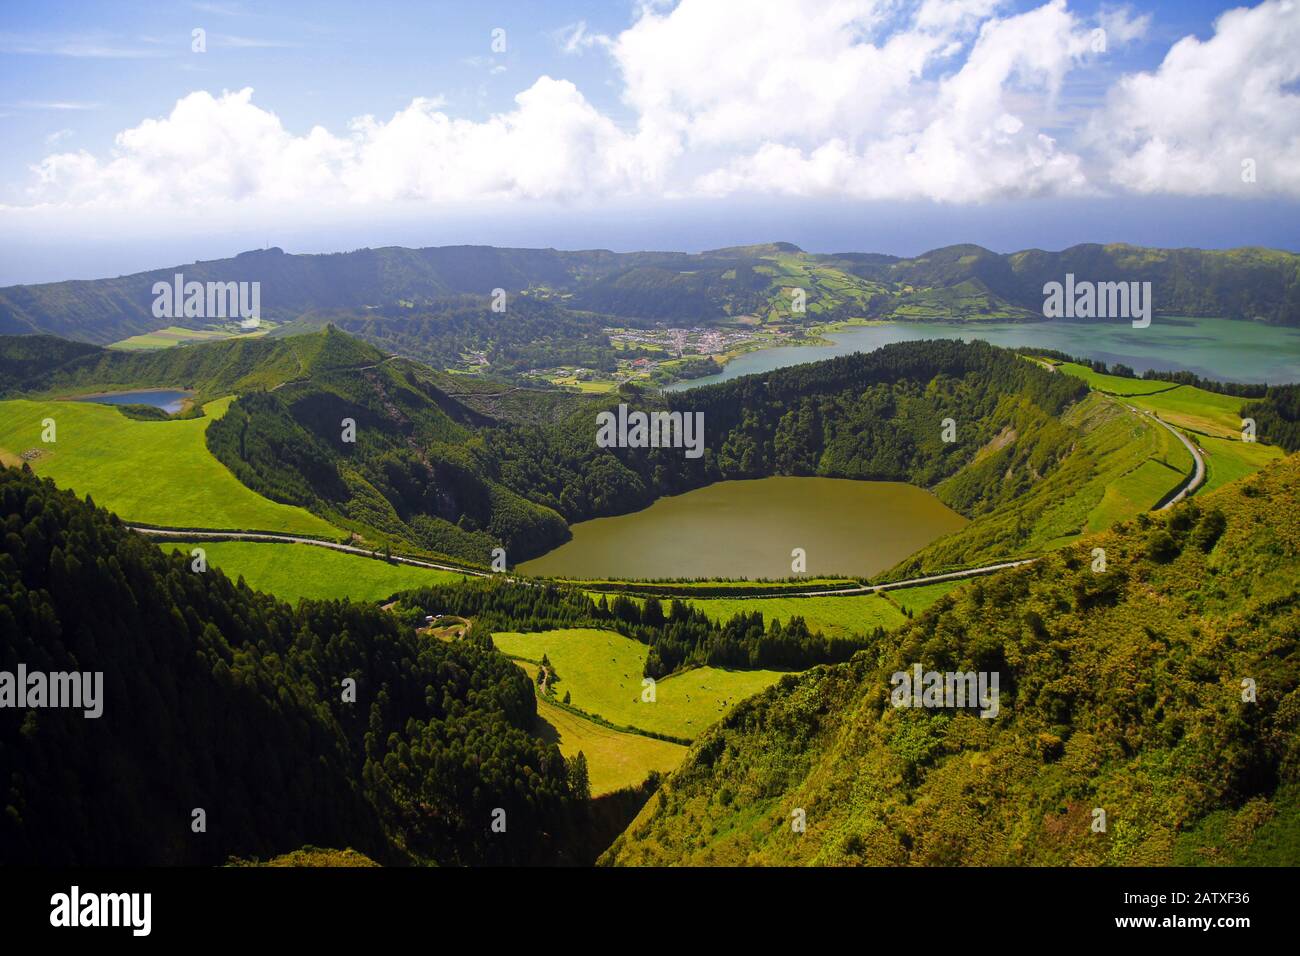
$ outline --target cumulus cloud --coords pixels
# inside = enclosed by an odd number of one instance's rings
[[[636,140],[594,109],[570,82],[543,77],[515,97],[516,109],[476,123],[447,116],[439,99],[419,98],[384,122],[368,115],[353,121],[347,135],[334,135],[319,125],[300,137],[289,133],[276,115],[254,104],[252,88],[215,96],[201,91],[182,98],[166,118],[148,120],[117,136],[113,157],[103,162],[85,151],[52,155],[36,165],[33,201],[116,205],[199,204],[211,200],[316,201],[457,200],[469,198],[566,198],[610,192],[634,192],[653,181],[653,169],[644,162]]]
[[[1253,9],[1232,9],[1217,20],[1213,37],[1205,41],[1189,36],[1174,44],[1157,70],[1123,77],[1110,92],[1105,110],[1090,123],[1090,138],[1107,157],[1112,181],[1138,193],[1167,192],[1198,195],[1250,195],[1265,192],[1300,196],[1300,97],[1294,87],[1300,76],[1300,6],[1293,0],[1268,0]],[[1246,161],[1255,178],[1243,174]]]
[[[910,30],[898,31],[878,46],[854,41],[854,33],[871,30],[882,9],[871,3],[841,4],[838,22],[824,22],[823,44],[796,43],[785,51],[784,72],[804,80],[765,88],[741,67],[712,82],[719,95],[690,99],[659,87],[641,96],[642,110],[675,113],[677,127],[693,138],[739,142],[762,138],[757,149],[697,179],[701,190],[716,194],[742,190],[808,195],[845,195],[860,199],[931,199],[967,202],[1011,196],[1079,193],[1088,187],[1078,158],[1029,125],[1011,106],[1011,98],[1053,100],[1069,70],[1090,53],[1088,29],[1067,12],[1065,0],[1057,0],[1018,16],[985,18],[961,65],[935,82],[927,78],[928,69],[951,64],[970,30],[995,4],[966,0],[952,5],[922,4]],[[755,74],[773,57],[784,56],[778,49],[752,49],[731,55],[732,63],[750,66]]]
[[[1181,39],[1156,71],[1121,77],[1080,135],[1059,135],[1050,119],[1073,71],[1103,62],[1109,51],[1145,36],[1150,19],[1112,5],[1086,17],[1053,0],[1023,10],[1001,0],[682,0],[641,3],[631,26],[614,37],[593,33],[580,21],[553,34],[563,51],[606,54],[621,84],[625,116],[604,114],[567,80],[542,75],[515,97],[512,108],[478,120],[460,118],[437,98],[418,98],[390,117],[362,116],[340,130],[290,131],[251,91],[188,94],[164,117],[147,119],[118,135],[110,153],[57,152],[33,166],[32,203],[138,206],[263,201],[330,203],[431,202],[767,193],[807,196],[976,202],[1015,197],[1088,194],[1103,186],[1145,192],[1236,192],[1242,158],[1257,157],[1261,182],[1300,195],[1300,115],[1292,88],[1300,72],[1300,29],[1294,0],[1271,0],[1221,16],[1211,40]]]

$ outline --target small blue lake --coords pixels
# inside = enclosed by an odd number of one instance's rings
[[[184,401],[192,396],[191,392],[172,390],[141,390],[135,391],[119,392],[75,397],[73,401],[118,405],[147,405],[159,408],[172,415],[182,409]]]

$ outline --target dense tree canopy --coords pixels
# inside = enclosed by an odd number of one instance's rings
[[[0,547],[0,670],[103,672],[103,715],[95,720],[69,709],[0,709],[1,862],[57,864],[217,864],[232,855],[263,857],[309,844],[354,847],[382,862],[551,862],[573,859],[571,835],[585,826],[586,803],[574,792],[560,751],[532,735],[536,701],[527,677],[480,634],[452,644],[423,639],[393,616],[368,605],[303,601],[295,608],[229,580],[219,570],[193,571],[187,558],[124,530],[115,517],[23,471],[0,469],[0,512],[6,515]],[[491,831],[491,814],[499,808],[507,814],[506,834]],[[190,829],[195,807],[206,811],[206,833]],[[347,694],[346,680],[355,681],[355,702]]]

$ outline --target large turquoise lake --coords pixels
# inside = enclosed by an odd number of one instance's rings
[[[682,390],[783,367],[859,352],[869,352],[895,342],[923,339],[980,339],[999,346],[1018,347],[1033,346],[1057,350],[1074,356],[1128,365],[1140,373],[1150,369],[1161,371],[1188,370],[1204,377],[1222,381],[1281,384],[1300,381],[1300,330],[1227,319],[1166,317],[1156,316],[1147,329],[1134,329],[1128,321],[1097,320],[1081,321],[942,323],[887,322],[828,333],[834,345],[782,347],[751,352],[731,360],[720,374],[669,385],[669,390]]]

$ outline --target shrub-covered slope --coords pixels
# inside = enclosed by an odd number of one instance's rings
[[[705,735],[603,859],[612,864],[1092,864],[1300,863],[1300,456],[1292,456],[1253,476],[1159,517],[1142,516],[1027,567],[970,583],[853,661],[787,678],[741,705]],[[894,708],[890,675],[919,663],[925,670],[1000,673],[1000,713],[991,720],[964,709]],[[1105,549],[1105,571],[1094,571],[1094,546]],[[1243,681],[1252,681],[1258,699],[1243,702]],[[791,822],[802,809],[807,832],[795,832]],[[1097,811],[1105,811],[1105,831],[1095,832]]]

